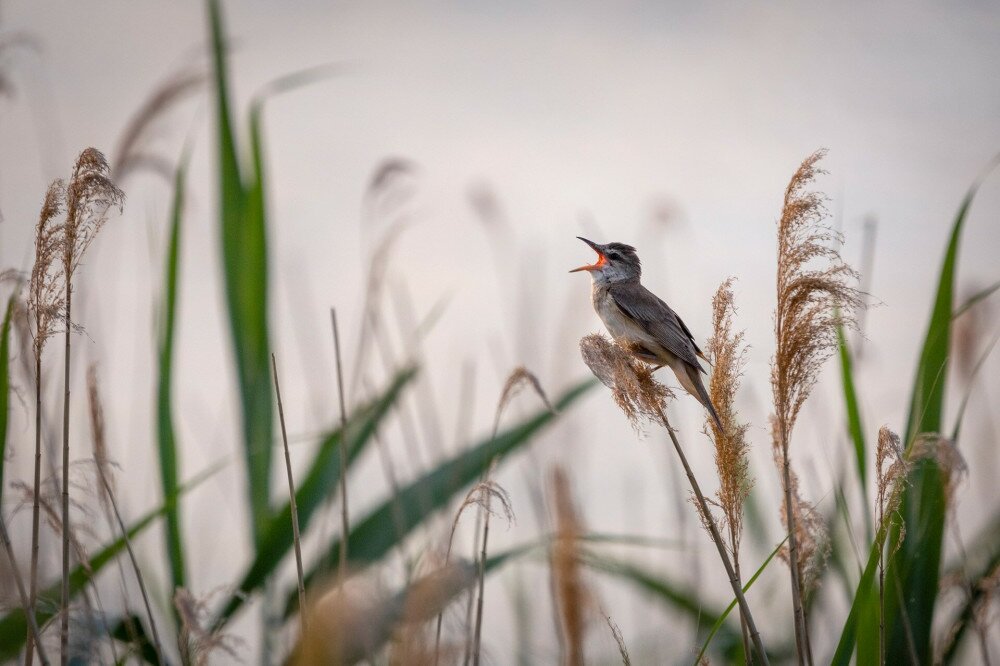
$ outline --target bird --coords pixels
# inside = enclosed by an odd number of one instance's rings
[[[577,236],[598,254],[597,262],[574,269],[569,272],[588,271],[592,278],[592,301],[594,309],[615,341],[641,361],[654,366],[654,371],[664,366],[670,367],[682,387],[705,407],[720,430],[722,424],[701,378],[705,371],[698,358],[708,361],[687,326],[672,308],[641,284],[641,262],[634,247],[623,243],[613,242],[602,245]]]

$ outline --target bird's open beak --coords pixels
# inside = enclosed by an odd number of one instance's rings
[[[589,245],[598,255],[598,260],[593,264],[585,265],[569,271],[569,273],[583,271],[596,271],[601,269],[606,264],[607,260],[599,245],[587,239],[581,237],[577,237],[582,241]]]

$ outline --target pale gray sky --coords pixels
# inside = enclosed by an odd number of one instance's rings
[[[406,284],[421,315],[446,296],[449,306],[426,344],[427,373],[451,433],[462,363],[471,359],[477,366],[476,433],[487,431],[504,372],[525,362],[552,392],[585,373],[574,340],[600,326],[590,309],[588,279],[565,272],[591,256],[575,235],[636,243],[644,260],[646,282],[680,312],[701,341],[709,335],[711,293],[726,276],[736,275],[740,322],[752,347],[742,403],[753,434],[761,494],[773,492],[766,428],[773,300],[774,224],[788,178],[802,159],[819,146],[830,149],[821,183],[846,232],[845,258],[859,262],[864,217],[879,220],[871,292],[882,304],[867,315],[867,355],[858,370],[868,432],[901,422],[949,226],[966,188],[1000,148],[1000,12],[994,4],[917,2],[690,6],[684,3],[561,4],[542,9],[530,3],[359,4],[231,2],[226,5],[237,113],[242,124],[250,96],[276,76],[327,62],[347,63],[345,74],[274,100],[267,113],[273,280],[272,319],[293,432],[312,433],[332,422],[333,389],[327,307],[338,305],[350,350],[356,345],[363,269],[372,240],[385,228],[372,221],[362,233],[362,196],[372,171],[388,155],[415,162],[413,223],[394,250],[390,284]],[[31,34],[40,50],[9,53],[5,66],[18,94],[0,102],[0,268],[29,266],[32,227],[47,181],[67,174],[75,154],[90,144],[112,153],[125,124],[151,90],[179,65],[203,62],[205,11],[200,2],[14,2],[2,4],[0,31]],[[151,419],[154,312],[161,276],[167,193],[154,177],[128,181],[126,214],[108,225],[83,270],[81,322],[88,330],[85,358],[101,363],[114,446],[130,479],[134,512],[157,501]],[[186,234],[179,343],[177,408],[187,474],[237,449],[237,423],[218,268],[209,104],[203,94],[173,114],[157,144],[172,158],[191,127],[196,142]],[[662,534],[675,520],[661,439],[638,441],[603,393],[597,392],[539,447],[540,461],[569,460],[592,528]],[[829,373],[799,425],[801,467],[813,499],[829,507],[832,475],[846,462],[836,373]],[[972,209],[961,252],[960,287],[998,281],[1000,177],[992,176]],[[244,539],[239,469],[190,501],[192,540],[217,527],[206,510],[223,506],[227,539]],[[484,182],[497,194],[517,239],[497,252],[467,203],[468,188]],[[212,537],[194,574],[200,593],[230,582],[239,569]],[[968,505],[996,497],[990,449],[970,440],[967,455],[975,464],[966,489]],[[531,539],[536,531],[519,462],[505,471],[521,521],[497,545]],[[609,592],[606,601],[629,637],[650,636],[629,596]],[[677,408],[704,473],[711,463],[692,400]],[[1000,387],[993,358],[971,416],[981,420]],[[664,233],[651,231],[650,215],[657,202],[669,202],[677,222]],[[384,491],[374,463],[361,473],[376,482],[359,491],[358,511]],[[505,618],[490,639],[501,663],[511,628]],[[968,508],[969,532],[988,514]]]

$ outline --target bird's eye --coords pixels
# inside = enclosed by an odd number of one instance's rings
[[[621,260],[621,256],[614,252],[610,252],[606,254],[608,258],[614,260]]]

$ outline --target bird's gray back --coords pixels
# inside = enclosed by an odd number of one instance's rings
[[[697,356],[700,351],[687,327],[677,314],[663,301],[636,280],[609,285],[608,292],[616,306],[625,314],[634,320],[659,344],[671,353],[692,366],[701,369]]]

